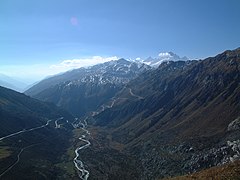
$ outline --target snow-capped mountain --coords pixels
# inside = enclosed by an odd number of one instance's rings
[[[32,96],[36,95],[44,90],[56,85],[68,82],[68,84],[75,84],[75,85],[83,83],[87,83],[105,84],[109,83],[114,84],[123,84],[128,82],[139,74],[151,68],[151,67],[143,63],[139,62],[134,62],[123,59],[114,60],[107,62],[88,67],[84,67],[65,72],[45,79],[41,81],[29,89],[25,93],[28,95]]]
[[[85,69],[84,68],[85,72],[82,77],[78,78],[75,82],[76,83],[89,82],[100,84],[105,84],[109,83],[116,84],[123,84],[128,83],[131,79],[135,77],[142,72],[148,69],[150,69],[150,67],[143,63],[140,63],[132,62],[124,59],[120,59],[116,61],[105,62],[107,63],[99,64]]]
[[[163,53],[159,53],[158,57],[154,58],[150,57],[144,60],[139,61],[143,63],[144,63],[153,67],[158,67],[162,62],[171,61],[185,61],[189,60],[186,56],[182,57],[181,57],[176,54],[172,52],[161,52]]]
[[[68,110],[72,113],[76,115],[84,115],[88,111],[95,110],[102,104],[106,102],[111,98],[127,83],[131,80],[135,78],[140,74],[145,71],[151,68],[151,67],[143,63],[130,61],[123,59],[111,61],[85,68],[76,69],[62,74],[51,77],[40,82],[25,92],[27,94],[41,100],[52,102]]]

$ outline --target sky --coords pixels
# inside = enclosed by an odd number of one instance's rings
[[[240,38],[239,34],[240,30],[240,0],[43,0],[39,1],[27,0],[0,0],[0,73],[26,80],[27,81],[35,81],[47,76],[81,66],[86,66],[107,61],[111,59],[124,58],[131,58],[131,59],[152,57],[156,56],[161,52],[166,52],[171,51],[181,56],[186,56],[192,59],[213,56],[225,50],[240,47]]]

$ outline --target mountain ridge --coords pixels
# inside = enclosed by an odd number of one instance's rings
[[[135,165],[141,170],[139,177],[144,179],[163,178],[169,175],[174,176],[196,171],[237,160],[240,158],[237,152],[240,150],[240,135],[236,124],[237,120],[240,116],[239,112],[240,106],[239,102],[240,92],[240,51],[237,49],[230,51],[226,51],[218,55],[198,61],[189,61],[167,62],[163,63],[155,70],[144,73],[126,85],[126,88],[119,93],[115,98],[115,104],[110,108],[106,109],[93,117],[91,121],[97,127],[109,130],[107,137],[111,136],[112,141],[121,145],[125,148],[121,151],[138,158],[135,160],[140,163]],[[233,125],[235,128],[228,128]]]
[[[27,86],[28,85],[24,83],[11,77],[5,75],[0,73],[0,86],[1,86],[12,89],[19,92],[23,92],[24,90]]]
[[[25,92],[35,98],[45,101],[52,102],[66,109],[70,112],[78,116],[83,116],[88,112],[96,109],[113,97],[123,86],[125,84],[136,77],[141,73],[150,69],[150,67],[142,63],[131,62],[122,58],[115,61],[111,61],[100,64],[95,65],[87,68],[82,68],[70,71],[60,75],[52,77],[48,79],[42,81]]]

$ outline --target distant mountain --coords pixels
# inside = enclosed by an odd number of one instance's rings
[[[97,114],[91,120],[98,128],[102,127],[104,133],[99,132],[99,136],[105,136],[111,143],[113,147],[122,147],[120,154],[125,153],[126,159],[135,157],[135,166],[139,170],[137,179],[153,179],[184,174],[231,162],[232,161],[240,160],[240,125],[240,52],[240,48],[232,51],[227,51],[214,57],[198,61],[173,61],[163,62],[156,70],[148,71],[142,74],[137,78],[129,82],[108,104],[112,102],[112,106]]]
[[[3,74],[0,74],[0,86],[1,86],[12,89],[19,92],[23,92],[27,86],[27,84],[15,79],[10,77]]]
[[[156,58],[154,58],[150,57],[146,59],[141,61],[141,62],[154,67],[158,67],[161,63],[168,61],[185,61],[189,60],[186,56],[182,57],[181,57],[177,55],[172,52],[166,52],[162,53],[159,53],[158,57]]]
[[[77,116],[81,116],[85,114],[90,111],[97,109],[101,105],[106,102],[116,94],[123,86],[125,84],[150,68],[151,67],[142,63],[131,62],[124,59],[120,59],[116,61],[112,61],[85,68],[76,69],[56,76],[51,77],[40,82],[25,92],[27,94],[38,99],[45,101],[52,102],[68,110]]]
[[[0,85],[3,87],[9,88],[13,90],[20,91],[20,89],[19,89],[15,86],[5,81],[1,80],[0,81]]]

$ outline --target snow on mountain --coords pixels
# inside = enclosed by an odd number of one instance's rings
[[[87,112],[94,111],[99,108],[102,104],[107,103],[110,99],[114,97],[117,92],[124,87],[124,85],[135,78],[140,74],[152,68],[144,63],[129,61],[124,59],[120,59],[111,61],[85,68],[84,67],[77,69],[58,75],[45,79],[40,82],[25,92],[26,94],[43,101],[53,102],[53,103],[66,109],[73,114],[78,117],[84,116]]]
[[[107,84],[123,84],[127,83],[141,73],[151,68],[151,67],[143,63],[130,61],[123,59],[114,60],[99,64],[85,68],[84,67],[70,71],[54,76],[48,78],[43,80],[37,84],[26,91],[25,93],[32,96],[37,94],[46,89],[50,88],[51,86],[58,85],[60,86],[64,84],[68,87],[71,86],[80,85],[84,83]]]
[[[71,79],[65,80],[65,82],[70,80],[70,84],[68,82],[68,85],[74,85],[78,84],[79,85],[82,83],[90,83],[105,84],[109,83],[114,84],[124,84],[128,82],[142,72],[143,72],[150,68],[149,66],[143,63],[137,62],[139,63],[129,61],[124,59],[120,59],[118,60],[114,60],[100,64],[99,64],[85,68],[81,68],[77,70],[70,71],[69,73],[73,73],[78,71],[77,75],[75,79]]]
[[[162,62],[171,61],[185,61],[189,60],[186,56],[182,57],[181,57],[176,54],[172,52],[161,52],[163,53],[159,53],[158,57],[154,58],[150,57],[144,60],[140,60],[140,62],[144,63],[153,67],[158,67]]]

